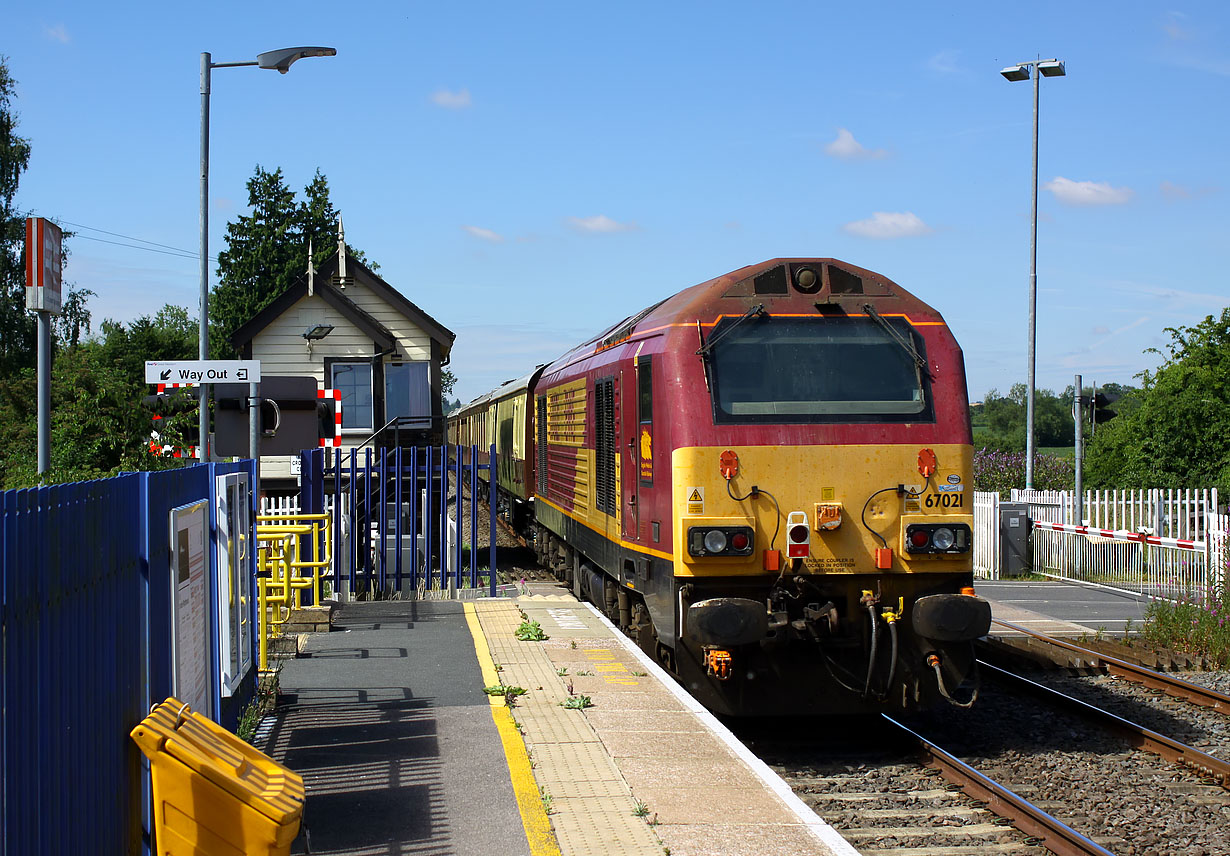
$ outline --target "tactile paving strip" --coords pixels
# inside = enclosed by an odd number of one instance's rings
[[[560,675],[540,642],[523,642],[514,638],[521,621],[518,608],[507,601],[479,602],[476,610],[495,663],[501,664],[500,677],[503,684],[525,687],[530,692],[516,699],[514,712],[529,749],[535,778],[551,802],[550,818],[563,856],[661,856],[663,846],[644,819],[634,816],[631,791],[581,710],[563,708],[560,703],[568,698],[568,685],[576,679]]]

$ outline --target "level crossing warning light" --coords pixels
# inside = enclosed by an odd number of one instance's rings
[[[787,558],[807,558],[810,554],[810,528],[807,513],[802,511],[789,512],[786,529],[787,539]]]

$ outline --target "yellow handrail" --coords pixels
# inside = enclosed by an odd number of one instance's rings
[[[259,668],[263,671],[268,669],[268,642],[281,634],[281,627],[288,619],[299,598],[298,591],[310,590],[313,604],[321,603],[321,569],[330,567],[332,561],[331,514],[258,515],[255,536],[257,551],[258,614],[260,623]],[[300,553],[301,543],[305,548],[306,556]]]

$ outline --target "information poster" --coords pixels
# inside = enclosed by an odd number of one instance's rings
[[[173,509],[170,514],[172,554],[171,558],[173,677],[173,690],[175,697],[188,704],[193,710],[208,716],[213,716],[210,703],[210,641],[208,629],[208,500]]]

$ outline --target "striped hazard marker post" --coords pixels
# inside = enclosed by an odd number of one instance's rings
[[[318,401],[326,402],[332,399],[333,421],[333,431],[332,436],[320,436],[319,441],[321,447],[337,447],[341,446],[342,426],[342,404],[340,390],[330,389],[318,389]],[[321,424],[321,435],[326,434],[324,423]]]

